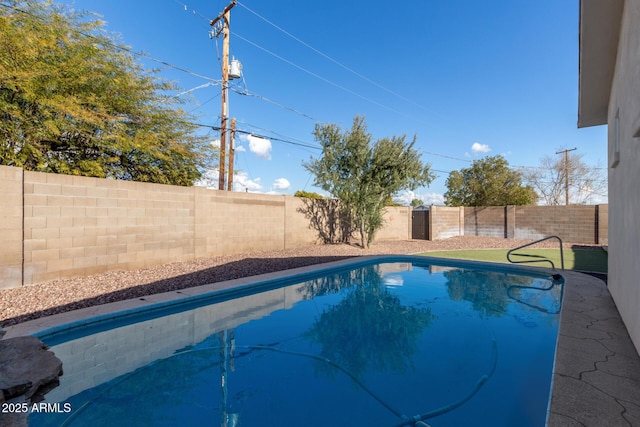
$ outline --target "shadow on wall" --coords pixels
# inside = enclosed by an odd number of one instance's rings
[[[154,294],[173,291],[230,280],[247,277],[247,265],[251,266],[251,275],[257,275],[274,272],[281,271],[284,264],[290,269],[351,258],[350,256],[330,256],[326,257],[302,257],[280,258],[252,258],[236,261],[178,276],[119,290],[59,306],[50,308],[19,316],[2,320],[0,326],[4,327],[43,317],[88,307],[120,301],[128,299],[139,298]],[[224,289],[221,285],[219,289]]]
[[[303,198],[303,207],[298,208],[298,212],[304,214],[305,218],[309,220],[309,228],[316,230],[319,238],[324,244],[341,243],[348,243],[355,229],[352,222],[348,211],[342,207],[339,201],[334,199],[317,199]]]

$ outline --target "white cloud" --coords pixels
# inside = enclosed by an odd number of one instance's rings
[[[252,135],[247,135],[247,139],[249,144],[249,148],[251,152],[257,155],[258,157],[270,160],[271,158],[271,150],[272,146],[270,140],[262,138],[257,137]]]
[[[487,144],[481,144],[477,142],[474,142],[471,148],[472,152],[477,154],[478,153],[486,153],[492,150],[490,148]]]
[[[405,191],[393,197],[393,201],[397,203],[399,203],[406,206],[410,205],[411,201],[416,198],[416,193],[410,190],[405,190]]]
[[[198,181],[193,184],[196,186],[218,189],[218,184],[219,172],[217,167],[213,169],[208,169],[204,171],[201,177]]]
[[[424,201],[425,205],[436,205],[443,206],[445,203],[444,195],[443,194],[433,193],[424,193],[420,199]]]
[[[234,173],[233,191],[244,192],[246,191],[254,193],[258,193],[262,192],[263,187],[261,183],[261,178],[250,179],[248,173],[243,171],[239,171]],[[196,186],[206,187],[209,189],[218,189],[218,185],[219,171],[217,167],[212,169],[207,169],[202,175],[201,179],[194,184]],[[282,178],[290,186],[289,182],[286,179]],[[283,186],[284,182],[275,181],[278,182]]]
[[[261,178],[250,179],[247,173],[241,171],[234,174],[234,191],[238,191],[259,192],[262,190],[262,186],[260,183]]]
[[[273,189],[278,190],[286,190],[290,188],[291,186],[290,182],[285,178],[279,178],[274,181],[274,182],[272,186]]]
[[[238,152],[246,152],[246,149],[242,146],[236,146],[235,151]]]
[[[397,203],[399,203],[405,206],[409,206],[411,203],[412,199],[417,199],[419,197],[413,191],[409,190],[406,190],[396,196],[393,197],[393,201]]]
[[[210,141],[211,145],[215,148],[220,148],[220,141],[219,139],[215,139],[215,140]]]

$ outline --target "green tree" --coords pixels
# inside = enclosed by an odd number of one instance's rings
[[[372,143],[372,136],[367,131],[364,118],[356,116],[350,130],[343,130],[335,124],[317,125],[314,132],[315,139],[321,144],[323,150],[321,158],[311,160],[302,165],[315,176],[315,184],[340,201],[344,217],[352,220],[363,247],[368,247],[376,232],[383,224],[382,212],[387,199],[399,191],[406,189],[413,189],[430,183],[434,177],[428,164],[423,164],[418,153],[414,148],[415,138],[410,142],[405,141],[405,136],[380,139]]]
[[[27,170],[182,185],[190,185],[200,177],[200,170],[211,156],[210,147],[203,138],[194,136],[195,127],[189,123],[193,119],[176,106],[177,98],[167,96],[167,91],[175,89],[173,85],[160,79],[152,72],[144,71],[127,49],[103,30],[102,23],[86,13],[77,13],[67,7],[33,0],[6,0],[0,6],[0,137],[0,164],[21,167]]]
[[[508,163],[502,156],[490,156],[473,162],[471,167],[451,172],[446,182],[447,190],[445,194],[445,203],[449,206],[494,206],[517,205],[528,205],[535,204],[537,200],[537,195],[533,188],[522,184],[522,178],[520,173],[509,168]]]
[[[424,205],[424,201],[423,201],[419,199],[412,199],[412,200],[410,204],[413,208]]]
[[[394,201],[392,196],[390,195],[386,197],[384,201],[384,206],[387,207],[396,207],[403,206],[402,204]]]
[[[325,198],[321,195],[315,192],[308,192],[303,190],[299,190],[295,192],[294,197],[306,198],[308,199],[321,200]]]

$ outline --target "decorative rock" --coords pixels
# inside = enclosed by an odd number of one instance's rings
[[[22,395],[26,400],[39,401],[43,393],[58,385],[58,379],[62,372],[62,363],[52,352],[47,350],[48,347],[37,338],[29,336],[0,340],[0,389],[2,393],[2,398],[6,401]]]

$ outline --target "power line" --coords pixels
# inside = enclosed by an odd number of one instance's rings
[[[254,97],[300,115],[314,121],[318,120],[307,114],[296,109],[263,96],[250,92],[246,88],[243,90],[239,90],[230,86],[229,89],[240,95]],[[194,10],[189,8],[186,4],[178,0],[173,0],[178,4],[184,7],[184,10],[187,11],[191,10],[193,14],[198,16],[208,22],[212,21],[206,17],[198,12]],[[220,56],[218,51],[218,60],[221,60]],[[221,82],[217,80],[216,84],[221,84]],[[216,40],[216,50],[217,48],[217,38]],[[247,7],[243,5],[243,7]]]
[[[189,7],[187,4],[183,3],[178,0],[173,0],[177,3],[183,6],[184,7],[184,11],[191,11],[193,15],[196,15],[200,17],[206,21],[207,22],[209,22],[209,19],[205,16],[201,14],[197,11],[193,9],[189,8]]]
[[[214,82],[216,82],[216,80],[210,77],[202,75],[159,59],[150,56],[140,52],[137,52],[130,48],[112,42],[106,38],[101,38],[80,30],[74,29],[75,32],[79,34],[97,41],[101,44],[108,45],[119,50],[125,51],[139,57],[155,62],[159,63],[168,67],[188,74],[200,78]],[[49,24],[39,16],[25,10],[12,6],[0,3],[1,6],[32,17],[36,19],[41,23],[46,25]]]
[[[240,133],[256,137],[285,143],[298,146],[317,150],[321,150],[321,148],[316,146],[295,142],[279,138],[263,135],[258,134],[254,132],[240,130],[236,130],[236,133]]]
[[[471,163],[472,161],[468,159],[464,159],[446,155],[441,154],[427,151],[423,151],[424,154],[432,155],[433,156],[445,158],[453,160],[463,161],[466,162]]]
[[[233,35],[238,38],[272,56],[320,80],[337,88],[375,105],[388,110],[405,117],[422,122],[414,118],[393,108],[373,100],[328,79],[293,62],[242,36],[236,32],[232,32]]]
[[[219,85],[222,83],[219,81],[213,81],[215,82],[210,82],[200,85],[188,90],[182,92],[174,96],[175,97],[179,97],[183,95],[187,94],[196,90],[214,85]]]
[[[191,71],[185,68],[174,65],[170,63],[150,56],[140,52],[137,52],[132,49],[112,43],[112,42],[100,40],[100,39],[92,35],[78,31],[81,34],[92,38],[100,41],[113,47],[127,52],[139,57],[155,62],[159,63],[168,67],[202,79],[208,80],[215,83],[219,84],[219,80],[214,79],[210,77]]]
[[[325,82],[362,99],[373,104],[415,121],[428,125],[422,121],[393,108],[373,100],[313,72],[243,37],[236,32],[232,32],[233,35],[261,50],[288,64]],[[235,3],[239,5],[300,43],[322,56],[368,82],[394,95],[423,109],[424,107],[407,98],[400,95],[359,73],[327,55],[305,42],[263,17],[240,2]],[[256,96],[264,100],[311,119],[317,122],[317,120],[290,107],[278,103],[267,98]],[[178,4],[182,5],[185,9],[185,12],[189,10],[188,6],[178,0],[173,0]],[[194,14],[206,20],[207,18],[193,9],[191,9]]]
[[[314,47],[277,25],[240,2],[237,2],[237,4],[286,35],[321,56],[360,78],[373,85],[407,102],[426,110],[424,107],[411,100],[380,84],[365,76],[340,62]]]
[[[234,88],[230,87],[231,90],[240,95],[258,98],[264,101],[280,107],[284,109],[295,113],[309,119],[313,121],[319,121],[311,116],[294,108],[290,107],[286,105],[270,99],[266,97],[250,92],[247,90],[238,90]]]
[[[255,132],[244,130],[236,129],[236,133],[244,134],[260,138],[281,142],[293,145],[312,149],[317,150],[321,150],[321,147],[311,145],[307,143],[297,142],[281,138],[265,135],[260,134]],[[221,130],[221,126],[185,121],[181,121],[184,123],[199,127],[209,128],[215,131]],[[266,130],[269,132],[275,133],[276,132]]]
[[[202,103],[198,103],[200,104],[190,110],[189,113],[190,114],[197,110],[201,108],[221,95],[218,93],[204,102]]]
[[[306,141],[301,140],[297,138],[287,135],[271,130],[263,128],[260,127],[240,120],[238,120],[238,122],[251,127],[260,131],[268,132],[279,136],[285,138],[305,144],[311,144]],[[313,147],[316,148],[320,148],[318,147]]]

